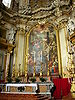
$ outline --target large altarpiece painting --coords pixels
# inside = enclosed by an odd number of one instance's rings
[[[36,75],[40,73],[41,69],[41,65],[42,67],[42,73],[43,75],[47,75],[48,70],[50,70],[50,73],[54,73],[58,71],[58,63],[57,50],[56,35],[56,34],[53,27],[48,25],[37,25],[35,28],[34,27],[30,33],[29,37],[29,41],[28,56],[28,68],[27,66],[28,70],[28,74],[30,74],[34,73],[34,63],[35,65],[35,71]]]

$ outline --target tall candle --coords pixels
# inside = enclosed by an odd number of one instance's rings
[[[49,60],[49,45],[48,47],[48,62]]]
[[[45,64],[45,70],[46,68],[46,62]]]
[[[42,50],[41,52],[41,63],[42,61]]]
[[[35,61],[35,50],[34,52],[34,63]]]
[[[49,53],[48,55],[48,62],[49,60]]]

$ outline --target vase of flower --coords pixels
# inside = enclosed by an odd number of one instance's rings
[[[40,81],[42,82],[46,82],[46,78],[40,77]]]
[[[36,78],[34,77],[29,80],[33,83],[36,82]]]

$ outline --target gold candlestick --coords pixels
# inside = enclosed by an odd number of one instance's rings
[[[19,76],[21,75],[20,71],[21,73],[21,64],[19,64],[19,74],[18,72]]]
[[[47,76],[49,76],[50,69],[49,68],[49,61],[48,64],[48,69]]]
[[[47,76],[49,76],[49,66],[48,69]]]
[[[42,65],[43,63],[41,61],[41,65],[40,76],[42,76]]]
[[[35,76],[35,62],[34,65],[34,71],[33,76]]]

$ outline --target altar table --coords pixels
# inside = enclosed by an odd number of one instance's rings
[[[13,93],[17,93],[30,94],[37,94],[37,92],[35,91],[37,91],[39,86],[46,86],[47,88],[46,89],[48,90],[44,91],[40,91],[40,87],[39,90],[38,94],[50,94],[50,98],[51,96],[50,88],[51,89],[53,87],[54,83],[52,82],[38,82],[36,83],[8,83],[4,84],[5,88],[6,86],[6,91],[1,91],[4,92]],[[16,92],[14,91],[12,92],[10,88],[11,87],[17,87],[18,90],[18,87],[25,87],[25,90],[23,92],[17,91]],[[32,87],[32,91],[30,92],[29,90],[27,93],[26,88],[27,87]],[[0,84],[1,85],[2,87],[2,84]]]
[[[10,84],[6,84],[6,90],[7,92],[10,91],[10,87],[23,87],[30,86],[35,88],[35,92],[37,89],[37,84],[35,83],[27,84],[17,83],[19,84],[13,83],[15,84],[11,83],[8,83]]]

